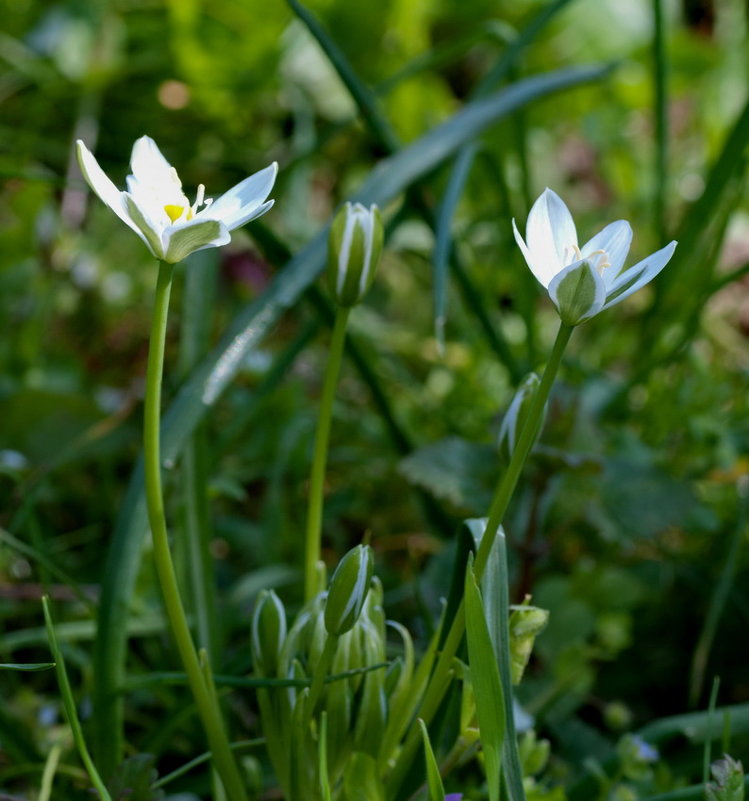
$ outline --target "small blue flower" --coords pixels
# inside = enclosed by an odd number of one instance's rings
[[[637,735],[633,735],[633,740],[637,748],[637,756],[644,762],[652,763],[658,761],[659,757],[659,753],[656,747],[647,742],[641,737]]]

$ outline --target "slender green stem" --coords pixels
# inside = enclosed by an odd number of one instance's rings
[[[91,757],[84,739],[62,653],[57,640],[49,606],[49,598],[45,595],[42,600],[46,628],[50,646],[55,662],[58,680],[64,708],[77,750],[91,781],[99,795],[101,801],[111,801],[111,797]]]
[[[666,78],[667,60],[663,0],[653,0],[654,36],[653,41],[654,107],[656,142],[655,171],[656,182],[655,193],[655,223],[657,235],[660,241],[666,239],[665,210],[668,174],[668,125],[667,102],[667,82]]]
[[[342,360],[348,318],[350,309],[339,307],[336,312],[321,400],[315,439],[313,460],[311,472],[305,547],[305,600],[310,601],[317,592],[316,564],[320,559],[324,481],[334,397]]]
[[[231,801],[246,801],[246,795],[240,775],[229,746],[218,707],[205,681],[199,660],[194,646],[181,599],[169,547],[161,481],[160,436],[160,418],[161,390],[168,309],[173,270],[173,265],[160,262],[154,306],[147,371],[144,413],[144,448],[143,452],[146,501],[153,542],[154,559],[164,599],[167,615],[206,733],[216,768]]]
[[[565,324],[561,324],[541,381],[508,466],[498,486],[491,504],[485,530],[477,552],[474,569],[477,580],[481,578],[501,524],[523,468],[534,442],[538,427],[565,349],[573,329]],[[460,645],[465,629],[465,604],[462,599],[455,615],[418,713],[428,726],[439,706],[449,683],[453,659]],[[391,784],[396,788],[404,778],[418,743],[418,731],[413,727],[394,769]]]
[[[305,731],[309,724],[326,682],[325,680],[329,669],[333,661],[340,636],[328,633],[320,658],[315,667],[309,696],[307,700],[305,719]]]

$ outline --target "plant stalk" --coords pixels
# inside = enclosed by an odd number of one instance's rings
[[[333,403],[341,365],[350,308],[337,307],[322,393],[315,437],[314,451],[311,471],[305,546],[305,601],[311,600],[317,592],[317,575],[316,566],[320,558],[324,485]]]
[[[169,546],[161,479],[160,436],[160,408],[167,319],[173,272],[173,265],[160,261],[154,305],[147,370],[144,413],[144,438],[143,451],[146,501],[153,542],[153,554],[168,618],[206,734],[215,765],[230,801],[246,801],[247,796],[225,732],[219,709],[205,681],[198,656],[195,650],[180,594]]]
[[[474,567],[475,578],[480,581],[501,524],[528,456],[534,443],[542,415],[573,328],[562,323],[558,332],[538,389],[508,466],[497,488],[490,507],[486,527],[477,552]],[[453,620],[417,715],[428,725],[437,711],[449,683],[453,659],[460,645],[465,629],[465,603],[462,599]],[[397,788],[403,780],[419,741],[419,731],[413,726],[394,768],[391,781],[391,789]]]

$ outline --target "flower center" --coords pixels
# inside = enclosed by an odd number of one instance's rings
[[[590,258],[600,275],[602,275],[604,270],[611,266],[608,253],[603,248],[589,253],[585,258]],[[565,248],[565,262],[567,266],[572,263],[583,259],[583,254],[577,245],[570,245]],[[593,257],[600,257],[594,262]]]
[[[177,222],[185,214],[185,222],[193,219],[197,211],[200,206],[208,207],[212,202],[211,198],[205,199],[205,187],[201,183],[198,188],[195,201],[192,206],[184,205],[168,204],[164,206],[164,211],[173,223]]]

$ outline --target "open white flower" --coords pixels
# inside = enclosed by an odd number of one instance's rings
[[[222,246],[231,241],[230,232],[265,213],[274,203],[266,200],[274,184],[278,168],[276,162],[245,179],[214,201],[205,197],[203,184],[199,186],[195,202],[191,205],[182,189],[182,184],[175,169],[168,163],[151,137],[143,136],[134,143],[131,158],[132,174],[127,177],[127,191],[120,191],[106,175],[83,142],[77,140],[77,156],[82,173],[90,187],[107,206],[140,237],[156,258],[171,263],[179,262],[192,252],[206,248]]]
[[[513,219],[513,227],[515,238],[531,270],[539,282],[546,288],[564,323],[574,325],[589,319],[599,312],[623,300],[653,279],[671,259],[677,243],[673,242],[624,271],[623,267],[632,239],[632,231],[628,222],[621,220],[611,223],[580,248],[574,222],[566,205],[556,193],[547,188],[535,202],[528,216],[525,242],[521,236]]]

